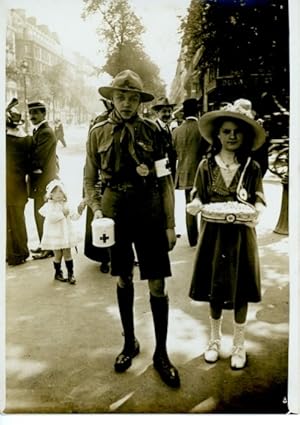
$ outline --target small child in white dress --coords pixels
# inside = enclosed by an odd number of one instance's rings
[[[43,235],[41,242],[41,248],[44,250],[54,250],[54,257],[55,279],[64,282],[68,281],[71,285],[76,283],[73,271],[74,266],[72,257],[71,248],[76,246],[78,243],[78,236],[76,230],[73,225],[72,220],[78,220],[80,216],[77,212],[72,213],[67,201],[67,197],[63,183],[59,179],[54,179],[46,186],[46,203],[40,208],[39,213],[45,218],[44,222]],[[64,258],[68,274],[67,278],[64,277],[61,267],[62,258]]]

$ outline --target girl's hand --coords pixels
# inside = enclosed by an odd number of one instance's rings
[[[190,214],[194,216],[196,216],[201,210],[203,206],[203,205],[199,198],[194,198],[191,202],[186,205],[186,211]]]
[[[69,208],[64,206],[63,209],[63,213],[66,218],[69,214],[70,213]]]
[[[86,204],[85,200],[82,200],[77,207],[77,211],[79,215],[80,213],[80,216],[83,212],[86,206]]]
[[[248,223],[247,222],[247,226],[252,228],[256,227],[260,220],[262,214],[265,208],[265,207],[262,203],[258,202],[255,205],[256,212],[256,216],[254,220],[252,222]]]

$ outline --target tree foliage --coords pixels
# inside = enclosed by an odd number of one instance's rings
[[[280,63],[282,72],[287,72],[289,60],[288,45],[288,0],[191,0],[187,16],[181,21],[182,45],[185,49],[185,66],[189,66],[196,51],[202,44],[205,48],[204,55],[201,62],[201,67],[213,66],[217,65],[224,75],[236,72],[241,73],[253,73],[263,71],[278,74]]]
[[[113,77],[122,70],[127,69],[131,69],[139,74],[144,83],[145,89],[158,96],[165,94],[165,86],[159,76],[159,69],[157,65],[153,63],[149,56],[145,52],[141,37],[145,29],[140,20],[131,8],[127,0],[83,0],[84,4],[84,11],[82,15],[85,20],[90,15],[96,14],[100,16],[99,25],[97,32],[100,41],[105,42],[107,47],[106,52],[106,62],[100,72],[105,72]]]

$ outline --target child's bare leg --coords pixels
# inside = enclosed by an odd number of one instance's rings
[[[62,250],[62,254],[63,256],[65,261],[72,260],[72,258],[71,249],[69,248],[65,248]]]
[[[54,254],[54,262],[59,263],[61,263],[62,258],[63,254],[63,250],[61,249],[57,249],[59,250],[53,250]]]

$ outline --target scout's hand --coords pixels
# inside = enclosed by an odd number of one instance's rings
[[[96,210],[94,213],[94,219],[98,219],[103,218],[103,214],[102,214],[101,210]]]
[[[176,234],[174,229],[173,228],[171,229],[166,229],[166,231],[168,242],[169,251],[171,251],[174,247],[176,243],[177,239],[176,238]]]
[[[199,198],[194,198],[191,202],[186,205],[186,211],[190,214],[194,216],[198,214],[201,210],[203,205]]]

